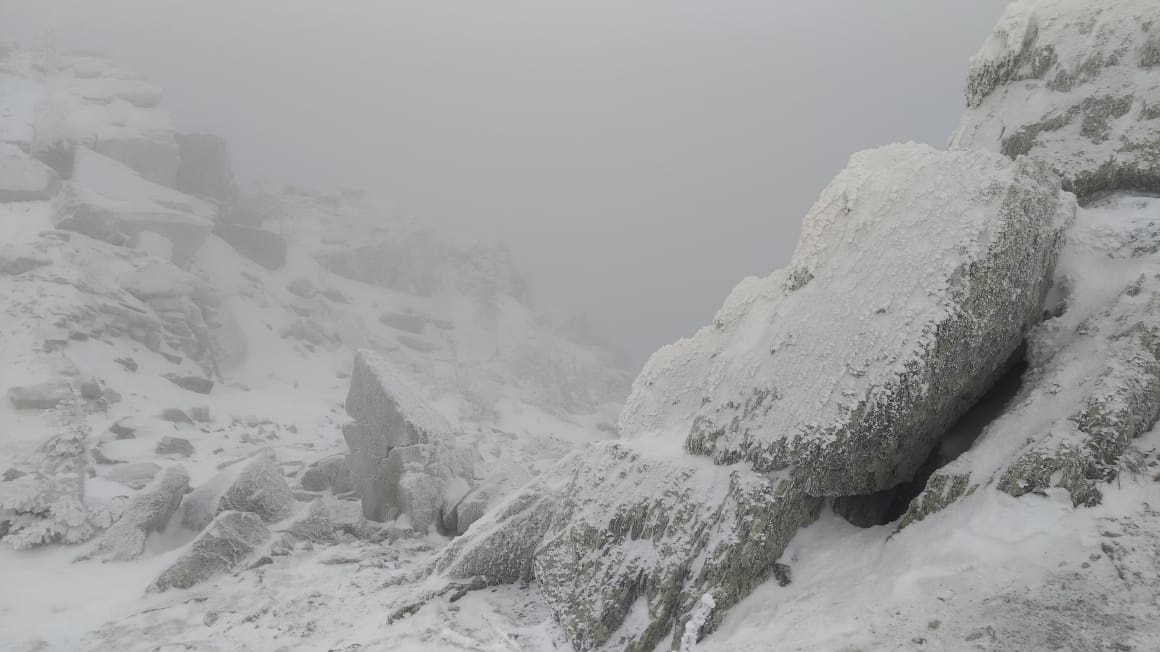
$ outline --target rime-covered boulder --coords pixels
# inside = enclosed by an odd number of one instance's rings
[[[91,237],[120,245],[130,244],[142,233],[150,232],[163,236],[172,243],[173,261],[180,266],[186,264],[202,245],[212,229],[213,206],[204,201],[178,192],[147,180],[117,161],[82,147],[77,149],[72,179],[56,198],[55,222],[58,227],[82,233]]]
[[[343,432],[350,451],[348,459],[353,485],[361,498],[366,518],[386,522],[406,515],[412,528],[421,532],[445,528],[445,514],[451,513],[459,500],[470,491],[476,454],[471,448],[457,445],[458,434],[442,415],[433,408],[419,390],[388,362],[372,352],[362,350],[356,357],[346,404],[347,413],[356,420],[344,427]]]
[[[93,550],[83,558],[100,558],[106,561],[128,561],[138,558],[143,554],[148,536],[164,529],[189,489],[189,475],[183,466],[172,466],[167,469],[147,488],[132,499],[121,518],[98,539]]]
[[[350,469],[345,455],[334,455],[317,461],[311,464],[302,475],[300,482],[303,489],[309,491],[331,491],[336,494],[346,493],[353,490]]]
[[[971,60],[967,89],[967,107],[951,147],[991,150],[1013,157],[1027,154],[1049,163],[1063,178],[1064,186],[1084,199],[1105,190],[1160,192],[1160,25],[1153,0],[1019,0],[1010,4],[991,36]]]
[[[183,504],[182,524],[192,529],[201,530],[221,512],[230,510],[253,513],[269,524],[289,517],[295,503],[292,492],[271,453],[261,453],[245,461],[237,463],[226,469],[198,488],[187,497]]]
[[[855,154],[804,220],[803,234],[789,268],[764,279],[748,279],[736,288],[710,327],[655,354],[636,381],[620,420],[620,432],[629,439],[657,436],[683,439],[686,450],[711,457],[718,465],[746,461],[762,472],[790,468],[811,495],[832,496],[872,493],[908,480],[946,429],[990,387],[1031,326],[1039,322],[1065,228],[1074,217],[1075,202],[1060,191],[1058,179],[1042,165],[1029,160],[1014,162],[986,152],[941,152],[921,145],[897,145]]]
[[[28,201],[41,201],[50,199],[60,190],[61,182],[56,172],[41,162],[28,156],[14,146],[0,144],[0,203]]]
[[[487,586],[534,579],[533,554],[539,545],[559,507],[561,493],[579,466],[581,454],[575,453],[564,458],[551,469],[537,477],[472,523],[463,534],[442,550],[433,565],[433,571],[453,580],[469,580],[480,577]]]
[[[154,592],[189,588],[220,574],[230,571],[246,559],[261,545],[270,539],[270,533],[262,519],[250,512],[226,511],[219,514],[195,540],[191,542],[173,564],[160,574],[147,590]]]
[[[870,494],[911,479],[948,427],[992,385],[1041,315],[1065,229],[1074,216],[1075,204],[1045,165],[984,152],[942,152],[912,143],[857,153],[805,218],[802,238],[789,268],[762,279],[747,279],[732,293],[710,327],[655,354],[639,376],[619,421],[623,441],[589,457],[564,491],[559,511],[535,557],[535,573],[545,595],[575,647],[650,650],[674,630],[698,640],[718,625],[725,611],[767,577],[795,531],[813,520],[824,497]],[[715,608],[698,616],[691,633],[683,630],[693,610],[706,595]]]

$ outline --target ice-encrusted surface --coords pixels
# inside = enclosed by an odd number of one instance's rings
[[[1047,162],[1063,177],[1066,188],[1085,198],[1097,192],[1113,190],[1160,191],[1160,21],[1156,21],[1156,4],[1150,0],[1019,0],[1010,4],[994,31],[971,61],[967,89],[967,107],[951,147],[994,150],[1013,157],[1027,153]]]
[[[1027,160],[1014,163],[987,152],[940,152],[920,145],[897,145],[856,154],[807,215],[801,240],[789,268],[762,279],[747,279],[733,291],[711,326],[656,353],[639,376],[620,419],[621,434],[630,439],[661,438],[669,447],[684,439],[687,449],[712,455],[719,464],[747,460],[763,470],[801,466],[802,478],[819,496],[878,491],[909,477],[933,444],[933,440],[983,389],[1018,345],[1026,328],[1038,319],[1064,229],[1074,214],[1074,201],[1060,194],[1057,180],[1042,166]]]

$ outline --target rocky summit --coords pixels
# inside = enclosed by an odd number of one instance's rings
[[[615,352],[581,320],[555,320],[508,248],[402,218],[366,190],[260,187],[234,166],[227,137],[177,130],[160,87],[100,56],[29,45],[0,48],[0,285],[4,345],[0,347],[0,574],[21,597],[0,601],[0,648],[16,650],[560,650],[592,651],[875,650],[1160,650],[1160,149],[1160,4],[1141,0],[1015,0],[964,68],[963,112],[948,147],[892,143],[854,153],[805,214],[793,255],[738,283],[707,325],[653,353],[631,383]],[[327,156],[354,156],[347,142]]]

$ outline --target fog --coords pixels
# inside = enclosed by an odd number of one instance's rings
[[[52,38],[62,47],[100,50],[161,84],[180,130],[218,132],[231,142],[236,170],[243,181],[321,187],[360,187],[386,199],[399,215],[508,242],[533,277],[539,300],[559,314],[583,313],[638,363],[656,348],[706,324],[731,287],[745,275],[768,273],[789,260],[803,214],[854,150],[912,139],[942,146],[958,118],[967,59],[982,41],[1005,4],[1000,0],[828,0],[792,3],[731,0],[579,1],[205,0],[0,0],[0,33],[9,38]]]

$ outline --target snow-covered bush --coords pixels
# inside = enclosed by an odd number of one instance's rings
[[[106,506],[88,506],[85,502],[85,481],[90,462],[87,440],[89,429],[85,421],[83,402],[78,395],[73,400],[59,406],[53,415],[59,431],[39,446],[35,455],[36,470],[10,482],[0,483],[0,522],[7,522],[7,532],[3,540],[19,550],[49,543],[79,543],[90,539],[98,529],[108,527],[114,519],[114,512]]]

